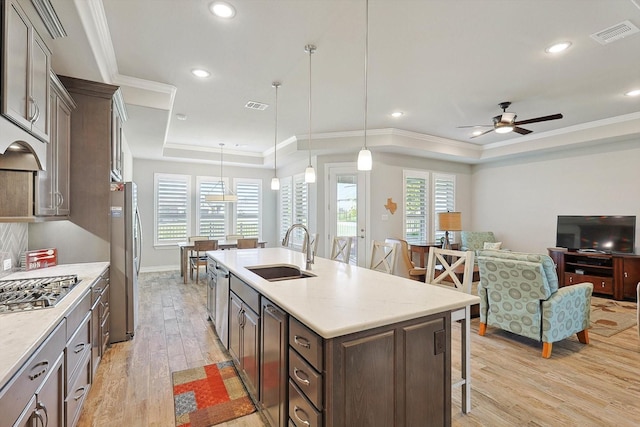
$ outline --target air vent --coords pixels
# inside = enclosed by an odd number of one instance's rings
[[[599,43],[605,45],[629,36],[636,33],[640,32],[640,30],[633,24],[627,20],[606,29],[600,31],[591,35],[591,37]]]
[[[264,110],[270,106],[267,104],[262,103],[253,101],[249,101],[245,106],[245,108],[253,109],[256,110],[260,110],[260,111]]]

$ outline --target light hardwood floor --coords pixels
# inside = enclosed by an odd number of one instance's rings
[[[477,335],[478,318],[472,321],[472,413],[465,415],[460,412],[461,389],[452,389],[452,426],[640,426],[640,342],[637,325],[608,339],[591,333],[589,345],[580,344],[575,336],[554,345],[551,359],[541,358],[541,344],[490,327],[485,337]],[[103,359],[85,405],[78,426],[174,426],[174,417],[171,372],[229,359],[228,355],[219,344],[211,324],[207,319],[205,304],[206,288],[204,282],[183,284],[178,272],[141,274],[139,324],[133,341],[113,344]],[[261,427],[265,424],[259,414],[253,414],[221,425],[232,427]],[[459,375],[459,326],[454,324],[452,334],[452,354],[453,376]]]

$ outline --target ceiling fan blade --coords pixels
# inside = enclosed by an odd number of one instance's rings
[[[494,126],[491,124],[487,124],[489,125],[475,125],[459,126],[456,128],[466,128],[483,127],[490,127]]]
[[[524,135],[531,133],[533,131],[518,127],[514,127],[513,131],[519,134]]]
[[[562,114],[555,114],[551,115],[535,118],[520,121],[514,122],[514,125],[518,125],[534,123],[552,120],[560,119],[564,118]]]
[[[471,136],[470,139],[472,139],[486,134],[493,131],[494,129],[492,128],[477,135]]]

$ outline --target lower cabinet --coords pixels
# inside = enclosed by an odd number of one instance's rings
[[[110,315],[109,302],[110,295],[109,286],[109,269],[107,269],[94,284],[92,288],[91,323],[91,371],[92,379],[95,374],[102,357],[106,351],[109,343],[110,329],[110,324],[109,319]]]
[[[288,315],[282,310],[266,298],[262,297],[260,318],[261,322],[260,355],[260,402],[263,412],[272,427],[286,427],[288,419],[287,389],[288,331]]]
[[[259,380],[259,354],[260,318],[257,313],[259,309],[259,294],[248,285],[232,274],[230,284],[231,290],[230,294],[229,317],[229,350],[244,379],[248,390],[255,398],[259,398],[258,392]]]
[[[45,426],[49,427],[64,426],[64,411],[63,407],[64,379],[63,353],[58,356],[58,360],[54,363],[44,381],[25,409],[15,425],[20,427]]]

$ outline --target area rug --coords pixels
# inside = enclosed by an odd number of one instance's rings
[[[625,301],[618,301],[602,298],[592,297],[590,318],[591,322],[591,327],[588,333],[594,333],[603,336],[609,337],[635,325],[637,321],[636,312],[636,303]]]
[[[227,361],[172,373],[176,427],[204,427],[214,425],[253,413],[256,409],[237,373],[232,361]]]

